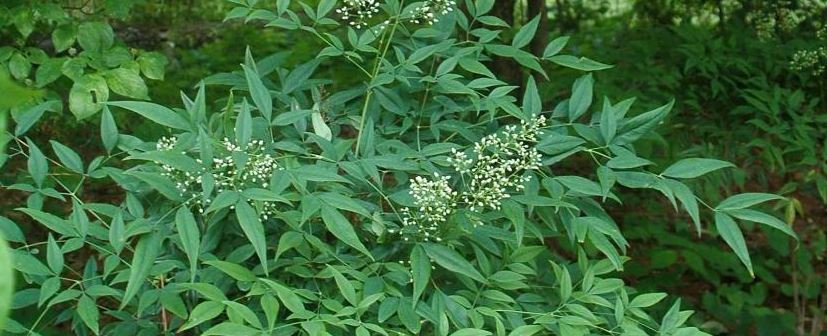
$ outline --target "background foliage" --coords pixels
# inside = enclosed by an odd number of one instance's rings
[[[4,130],[0,233],[8,240],[17,278],[6,332],[13,334],[252,334],[374,334],[507,335],[607,333],[785,335],[819,335],[826,332],[827,180],[827,79],[827,4],[819,0],[635,1],[429,1],[439,19],[431,25],[421,3],[384,1],[369,20],[343,19],[339,8],[373,9],[363,1],[11,1],[0,5],[0,93],[0,125]],[[475,208],[460,196],[421,201],[414,186],[487,200],[469,181],[489,169],[458,171],[453,149],[465,153],[477,165],[480,158],[522,158],[536,150],[542,163],[518,165],[527,182],[507,184],[510,197]],[[539,123],[540,114],[547,119],[536,139],[525,134],[504,151],[473,150],[487,136],[505,136]],[[418,217],[440,206],[448,210],[444,219]],[[4,293],[10,280],[0,277],[0,317]],[[435,231],[415,229],[427,221]]]

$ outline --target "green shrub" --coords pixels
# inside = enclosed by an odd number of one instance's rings
[[[15,133],[10,164],[26,165],[26,173],[7,188],[28,194],[27,204],[9,215],[18,223],[38,222],[44,237],[25,236],[20,225],[0,216],[4,234],[14,245],[15,266],[25,283],[15,295],[15,313],[5,329],[12,334],[38,332],[46,325],[68,324],[78,334],[151,335],[182,332],[209,335],[332,335],[409,334],[442,335],[627,334],[692,335],[705,333],[686,324],[693,312],[680,310],[680,299],[661,307],[664,293],[641,293],[619,279],[629,243],[603,204],[622,202],[626,189],[652,189],[689,215],[699,236],[708,220],[750,273],[754,271],[738,221],[759,223],[796,237],[783,221],[751,207],[783,198],[762,192],[732,195],[713,207],[694,194],[688,183],[706,174],[733,166],[721,160],[686,157],[661,169],[635,151],[634,142],[653,132],[671,110],[672,102],[646,112],[632,109],[634,98],[596,103],[595,72],[611,67],[589,59],[561,54],[569,37],[551,40],[541,58],[524,51],[537,30],[537,19],[522,26],[508,42],[500,34],[510,26],[489,14],[494,0],[467,1],[462,12],[451,2],[346,1],[337,11],[337,1],[323,0],[315,6],[278,0],[275,10],[255,8],[255,0],[232,10],[229,17],[260,21],[323,41],[328,47],[291,70],[283,67],[283,57],[254,58],[248,51],[240,71],[210,76],[192,98],[183,93],[182,109],[141,101],[101,102],[100,139],[107,153],[87,161],[60,141],[39,142]],[[494,57],[511,58],[533,74],[549,78],[541,61],[585,72],[572,84],[571,96],[549,109],[531,76],[520,98],[486,66]],[[135,113],[171,131],[168,137],[151,141],[120,133],[114,114]],[[362,83],[346,87],[332,79],[313,77],[318,66],[332,59],[341,60]],[[101,185],[123,191],[118,200],[98,199],[84,189]],[[207,99],[205,85],[230,87],[228,96]]]

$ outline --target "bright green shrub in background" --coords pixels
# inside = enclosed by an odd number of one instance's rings
[[[12,308],[36,314],[15,314],[5,328],[11,334],[38,332],[49,326],[68,325],[78,334],[153,335],[177,332],[212,335],[354,335],[384,334],[469,335],[704,334],[686,323],[693,312],[680,310],[680,299],[661,304],[667,294],[640,292],[620,279],[629,243],[604,205],[624,202],[629,189],[651,189],[688,216],[697,235],[713,226],[751,275],[753,267],[739,223],[758,223],[795,237],[788,225],[754,206],[783,199],[763,192],[726,195],[714,206],[693,193],[693,179],[733,166],[723,161],[688,156],[658,168],[633,146],[667,118],[672,102],[648,111],[634,108],[634,97],[601,98],[593,83],[607,64],[562,53],[569,37],[552,39],[540,58],[524,50],[537,30],[537,19],[528,22],[507,39],[502,32],[512,27],[489,13],[494,1],[467,1],[463,10],[447,0],[411,3],[325,0],[313,5],[280,0],[273,9],[242,2],[228,17],[246,18],[322,41],[326,47],[289,70],[278,55],[256,59],[248,52],[239,71],[209,76],[179,109],[145,101],[100,101],[100,141],[107,152],[88,161],[59,141],[26,138],[27,129],[14,132],[9,155],[27,172],[7,188],[33,195],[13,213],[42,225],[45,238],[26,237],[12,220],[0,217],[23,281]],[[542,63],[581,71],[568,96],[552,106],[545,105],[533,77],[556,79],[545,72]],[[136,114],[170,131],[166,138],[145,140],[122,132],[113,114]],[[521,95],[486,66],[495,57],[513,59],[531,74]],[[345,65],[360,84],[348,87],[315,73],[320,64]],[[102,183],[120,189],[123,201],[97,200],[85,188]],[[226,89],[226,97],[207,97],[206,87]],[[141,88],[121,95],[141,98]]]

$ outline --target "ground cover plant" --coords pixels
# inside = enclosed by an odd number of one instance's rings
[[[8,256],[0,243],[0,266],[15,268],[16,280],[0,278],[0,314],[10,297],[11,314],[2,327],[8,334],[74,334],[321,335],[702,335],[719,330],[694,317],[675,288],[659,283],[667,277],[641,266],[637,242],[668,261],[678,237],[693,240],[679,245],[689,268],[702,274],[690,252],[731,262],[708,277],[738,275],[747,282],[768,272],[762,258],[751,257],[743,229],[766,228],[776,244],[798,252],[798,235],[788,223],[798,204],[765,185],[752,189],[719,187],[740,176],[738,165],[714,158],[721,152],[673,149],[667,157],[659,156],[650,141],[677,119],[674,100],[640,101],[613,86],[603,91],[600,79],[619,69],[575,52],[570,45],[578,36],[542,36],[544,17],[509,18],[496,1],[235,1],[225,2],[226,22],[295,38],[317,48],[307,53],[261,53],[254,47],[235,53],[236,70],[213,73],[181,89],[179,102],[151,100],[143,78],[163,80],[165,57],[116,44],[110,20],[67,40],[89,67],[80,69],[79,78],[101,78],[93,89],[68,74],[66,85],[36,82],[45,60],[23,74],[19,59],[39,55],[18,23],[12,25],[23,37],[4,49],[12,56],[0,59],[11,74],[6,85],[30,94],[6,107],[13,120],[5,129],[7,139],[5,167],[14,174],[3,181],[2,190],[10,199],[0,219],[0,232],[9,243]],[[50,122],[43,113],[64,104],[84,127],[94,127],[95,152],[80,148],[73,139],[43,138],[36,126]],[[88,4],[56,3],[48,9],[69,11],[45,18],[43,33],[54,24],[83,27],[108,12],[89,11]],[[43,9],[24,1],[3,7],[5,17],[39,16]],[[98,8],[123,10],[139,4],[113,0]],[[642,223],[632,212],[617,211],[640,205],[647,213]],[[155,130],[152,134],[132,132],[137,125],[122,120],[138,121]],[[123,48],[131,54],[110,63],[104,61]],[[129,72],[131,87],[114,75]],[[756,106],[764,96],[757,93],[746,101]],[[778,209],[788,209],[786,221],[778,218]],[[63,52],[47,45],[43,54]],[[141,55],[153,55],[150,69]],[[500,73],[506,63],[512,73]]]

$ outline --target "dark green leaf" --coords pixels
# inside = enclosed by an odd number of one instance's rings
[[[424,243],[422,246],[429,257],[435,261],[439,265],[447,270],[461,274],[483,283],[487,282],[485,278],[468,261],[455,251],[445,246],[432,243]]]
[[[359,238],[350,222],[337,210],[329,206],[323,206],[321,209],[321,214],[323,221],[329,232],[330,232],[341,241],[366,255],[371,258],[373,257],[359,239]]]
[[[180,207],[176,214],[175,220],[176,226],[181,243],[183,249],[188,258],[190,265],[191,278],[194,279],[197,266],[197,261],[200,254],[200,231],[193,215],[187,207]]]
[[[411,270],[413,281],[413,295],[412,299],[415,305],[416,304],[427,286],[430,280],[431,266],[430,259],[426,253],[422,246],[417,245],[412,249],[410,257]]]
[[[174,111],[161,105],[147,102],[125,101],[120,101],[116,102],[107,102],[108,105],[116,106],[130,110],[137,113],[146,118],[158,124],[169,127],[185,130],[190,130],[189,122]]]
[[[721,212],[715,212],[715,218],[716,228],[721,236],[747,268],[751,276],[754,276],[752,265],[745,241],[742,232],[732,217]]]
[[[660,175],[676,178],[681,178],[685,179],[698,177],[719,169],[730,167],[734,167],[731,163],[719,160],[700,158],[686,158],[688,159],[683,159],[673,164],[664,170]]]
[[[272,117],[272,108],[273,110],[272,98],[267,88],[266,88],[261,80],[259,75],[255,69],[242,65],[253,102],[267,121],[270,121]]]
[[[27,162],[28,171],[38,186],[42,185],[48,172],[48,164],[46,158],[40,149],[30,139],[26,139],[29,149],[29,156]]]
[[[136,295],[146,282],[151,268],[158,256],[161,249],[161,238],[159,234],[155,233],[151,233],[141,238],[136,245],[130,267],[129,278],[120,307],[122,309],[128,305],[130,300]]]
[[[268,273],[267,250],[266,238],[264,228],[256,211],[244,200],[239,200],[236,206],[236,213],[239,224],[258,255],[258,256],[266,275]]]
[[[54,140],[50,140],[52,147],[60,162],[67,168],[78,173],[83,173],[84,169],[82,160],[78,154],[74,151],[68,147]]]

